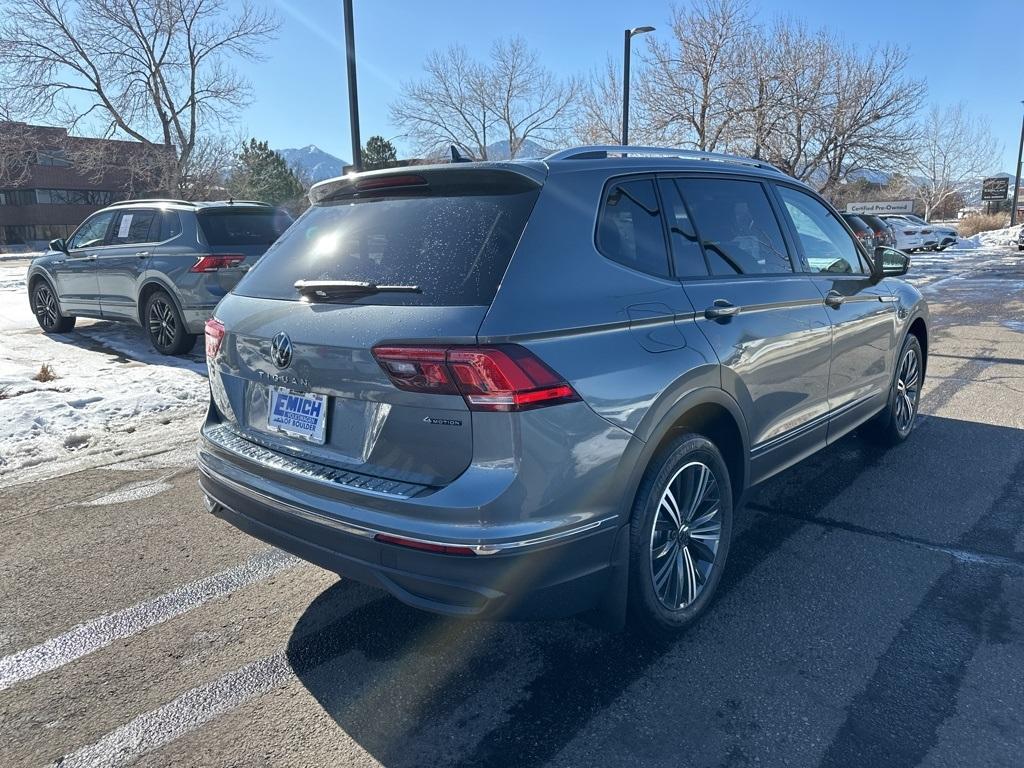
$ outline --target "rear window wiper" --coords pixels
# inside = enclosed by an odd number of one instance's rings
[[[335,299],[356,298],[386,292],[411,293],[421,293],[420,287],[415,285],[378,285],[374,283],[365,281],[335,280],[299,280],[294,283],[295,288],[306,301],[328,301]]]

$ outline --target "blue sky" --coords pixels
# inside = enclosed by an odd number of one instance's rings
[[[388,120],[388,104],[396,98],[401,83],[418,75],[428,52],[459,41],[475,54],[484,56],[495,37],[520,34],[537,50],[548,67],[562,74],[581,73],[603,63],[607,55],[621,56],[623,28],[650,24],[666,35],[671,4],[665,0],[559,2],[555,0],[520,0],[515,3],[459,0],[354,0],[362,139],[377,133],[390,139],[401,131]],[[942,104],[964,100],[973,111],[987,117],[1003,148],[998,171],[1013,172],[1024,96],[1024,59],[1019,49],[1024,21],[1023,0],[989,0],[955,4],[949,0],[864,0],[839,4],[820,0],[762,0],[753,3],[766,21],[780,14],[800,18],[813,27],[827,26],[860,44],[892,42],[909,48],[912,75],[928,80],[928,99]],[[277,148],[315,144],[335,155],[350,159],[341,0],[269,0],[284,20],[278,38],[265,47],[267,59],[244,69],[254,86],[254,101],[241,116],[241,127]]]

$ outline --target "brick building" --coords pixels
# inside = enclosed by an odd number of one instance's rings
[[[152,162],[155,151],[137,142],[68,136],[66,129],[0,121],[0,251],[42,250],[52,238],[66,238],[91,213],[117,200],[154,194],[159,186],[158,163]]]

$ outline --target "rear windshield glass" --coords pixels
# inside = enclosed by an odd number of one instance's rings
[[[419,286],[419,293],[383,292],[348,300],[354,303],[439,306],[487,305],[492,301],[535,202],[538,190],[505,194],[389,197],[354,200],[350,198],[315,205],[273,246],[234,290],[244,296],[292,300],[301,299],[293,285],[299,280],[365,281],[380,285]]]
[[[207,244],[213,246],[271,245],[288,228],[292,220],[285,212],[270,208],[256,208],[252,209],[232,209],[205,211],[197,217]]]

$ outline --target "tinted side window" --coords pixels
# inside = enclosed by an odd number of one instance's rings
[[[671,249],[676,276],[681,278],[707,276],[708,270],[701,245],[687,208],[673,179],[663,179],[658,182],[669,229]]]
[[[601,253],[608,258],[628,267],[659,276],[668,276],[668,261],[661,216],[653,180],[649,179],[614,182],[607,190],[598,223],[597,244]]]
[[[121,212],[118,216],[110,240],[110,244],[119,245],[143,243],[155,241],[158,233],[158,212],[150,210],[135,210]]]
[[[854,241],[836,217],[820,202],[807,194],[788,187],[780,186],[778,190],[812,271],[832,273],[863,274],[864,270]]]
[[[182,229],[180,218],[177,212],[173,211],[163,211],[161,215],[161,221],[159,241],[166,241],[176,236],[181,233]]]
[[[677,183],[694,218],[712,274],[725,275],[750,274],[774,274],[794,271],[781,230],[764,189],[759,182],[706,178],[680,178]]]
[[[104,212],[96,215],[87,220],[72,237],[68,244],[69,249],[103,246],[108,228],[114,216],[114,212]]]

